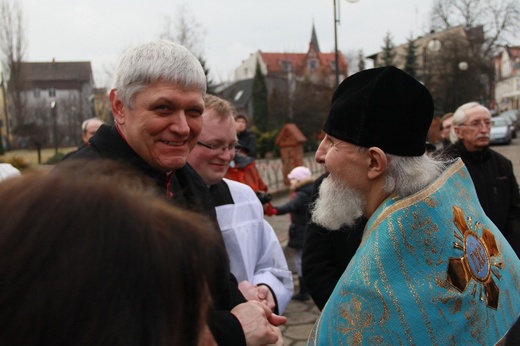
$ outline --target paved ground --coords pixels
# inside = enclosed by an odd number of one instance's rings
[[[304,302],[292,300],[289,304],[284,314],[288,319],[287,324],[281,327],[285,346],[302,346],[306,345],[306,341],[311,330],[315,322],[319,315],[319,311],[311,299]],[[298,280],[293,268],[292,261],[293,252],[286,247],[288,239],[288,231],[290,220],[288,214],[279,216],[265,217],[274,229],[283,248],[290,268],[293,269],[293,276],[295,284],[298,285]],[[273,200],[273,205],[280,205],[284,203],[288,200],[288,194],[283,194],[275,197]],[[298,292],[298,286],[296,286],[294,291]]]

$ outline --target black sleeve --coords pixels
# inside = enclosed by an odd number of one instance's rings
[[[511,162],[508,162],[510,166],[509,168],[510,170],[509,178],[510,182],[510,193],[511,199],[508,212],[507,219],[507,227],[505,235],[506,238],[517,255],[520,257],[520,194],[518,184],[513,172],[513,170]]]
[[[293,198],[289,200],[286,204],[278,206],[274,206],[274,208],[278,211],[277,215],[283,215],[288,213],[295,212],[305,207],[308,202],[308,196],[304,193],[299,191],[297,192],[296,192]]]
[[[213,200],[209,190],[197,173],[188,164],[181,169],[177,170],[175,175],[176,179],[170,182],[174,186],[175,196],[178,203],[189,209],[201,212],[211,220],[220,237],[221,251],[215,252],[220,256],[215,261],[215,272],[211,282],[209,284],[212,297],[213,311],[210,315],[208,321],[209,326],[219,346],[220,345],[246,345],[244,333],[239,321],[230,311],[237,305],[246,302],[246,300],[238,288],[238,284],[234,275],[230,272],[229,265],[229,259],[225,250],[225,246],[216,217],[216,212],[213,204]]]
[[[311,296],[319,309],[322,309],[333,291],[337,283],[360,244],[365,222],[360,220],[357,225],[352,229],[346,227],[338,230],[329,231],[313,223],[309,223],[306,228],[302,255],[302,269],[303,279]]]
[[[215,311],[210,315],[209,322],[209,326],[216,341],[219,346],[246,346],[246,342],[242,327],[238,319],[231,312],[225,311]]]

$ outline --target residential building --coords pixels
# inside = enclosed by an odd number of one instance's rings
[[[94,83],[90,61],[57,62],[53,58],[52,62],[22,62],[20,68],[23,109],[11,109],[12,128],[16,134],[18,125],[31,125],[47,131],[46,135],[42,137],[41,141],[43,145],[75,146],[81,142],[81,132],[80,128],[82,121],[93,116]],[[23,117],[16,116],[16,112],[23,113]],[[23,136],[24,131],[17,131]]]
[[[309,79],[313,82],[322,82],[325,77],[332,87],[335,82],[335,52],[321,53],[315,29],[313,25],[308,51],[303,53],[263,52],[260,50],[250,55],[235,71],[235,81],[253,78],[255,74],[257,61],[259,63],[261,71],[265,77],[273,77],[294,78],[297,80]],[[340,81],[347,77],[348,67],[346,58],[339,52],[338,57],[339,71]]]
[[[299,83],[305,82],[317,85],[326,85],[329,89],[333,89],[335,85],[335,52],[321,52],[314,25],[313,24],[309,46],[307,52],[296,53],[282,52],[266,52],[259,50],[253,53],[236,68],[234,75],[235,80],[232,84],[221,91],[219,95],[233,102],[237,109],[244,111],[252,118],[252,85],[258,63],[261,72],[265,79],[270,99],[275,89],[279,96],[289,102],[296,90]],[[348,74],[348,63],[343,54],[338,52],[339,77],[342,81]]]
[[[494,60],[495,74],[495,97],[497,108],[501,111],[512,109],[520,109],[520,46],[512,46],[514,47],[504,46],[496,56]]]
[[[479,26],[467,29],[462,26],[457,26],[446,30],[427,34],[413,40],[415,60],[414,70],[416,78],[422,82],[431,92],[435,101],[437,116],[445,113],[454,111],[459,105],[469,101],[479,101],[489,106],[492,102],[491,87],[488,65],[481,53],[484,38],[483,27]],[[408,52],[408,42],[394,47],[395,57],[392,64],[401,69],[405,70],[406,60]],[[375,67],[384,66],[384,52],[382,51],[366,57],[373,60]]]

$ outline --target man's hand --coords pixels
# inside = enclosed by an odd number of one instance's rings
[[[260,284],[258,286],[257,284],[259,301],[267,305],[271,310],[271,311],[275,311],[276,304],[275,301],[273,294],[268,286]]]
[[[252,285],[248,280],[240,282],[238,287],[241,292],[247,300],[255,300],[265,304],[274,312],[276,305],[274,297],[271,291],[268,286],[260,284],[261,285]]]
[[[282,337],[278,326],[286,322],[286,317],[273,314],[271,310],[266,305],[254,300],[243,303],[236,306],[231,311],[237,318],[241,324],[246,340],[246,344],[249,346],[257,346],[271,344],[280,345],[279,340]]]
[[[278,327],[272,327],[274,331],[278,334],[278,341],[274,344],[270,344],[266,346],[272,345],[277,346],[282,346],[284,345],[283,338],[281,331]]]

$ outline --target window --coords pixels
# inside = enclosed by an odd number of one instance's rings
[[[317,66],[317,61],[315,60],[309,60],[308,65],[309,70],[313,71],[316,70]]]
[[[239,90],[235,96],[234,99],[235,102],[238,101],[243,94],[243,90]]]
[[[56,97],[56,92],[55,88],[49,88],[49,97]]]
[[[292,63],[289,61],[283,61],[281,62],[282,66],[282,70],[285,72],[291,72],[292,70]]]
[[[41,92],[40,89],[37,88],[33,90],[33,94],[34,98],[39,98],[41,96]]]

